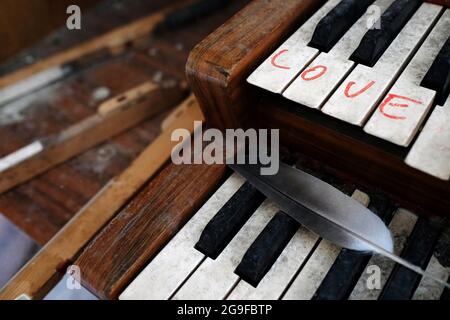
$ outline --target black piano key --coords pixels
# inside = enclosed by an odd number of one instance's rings
[[[230,199],[219,211],[207,225],[203,231],[198,242],[194,247],[211,259],[216,259],[237,233],[266,198],[261,193],[247,182],[230,198]]]
[[[313,298],[315,300],[341,300],[348,299],[352,291],[365,269],[372,255],[351,250],[343,249],[340,253],[316,292]],[[395,204],[387,198],[381,195],[371,195],[370,200],[369,209],[378,215],[385,223],[389,223],[396,208]]]
[[[440,298],[440,300],[444,300],[446,301],[450,300],[450,289],[446,288],[445,288]],[[450,283],[450,277],[447,282]]]
[[[406,246],[403,251],[401,256],[406,260],[423,269],[427,267],[432,255],[441,230],[435,226],[431,225],[426,219],[421,218],[418,221],[410,237]],[[421,280],[421,275],[418,274],[403,266],[396,264],[380,295],[380,300],[407,300],[411,299]]]
[[[381,28],[379,29],[374,28],[368,31],[363,38],[360,44],[351,57],[352,60],[370,67],[373,67],[413,15],[423,2],[423,0],[396,0],[383,14],[381,17]]]
[[[245,254],[242,260],[236,269],[235,272],[239,277],[254,287],[256,287],[275,262],[281,253],[292,238],[300,226],[298,222],[283,212],[278,212],[266,226],[249,248]]]
[[[325,52],[329,52],[332,48],[366,11],[369,6],[375,1],[373,0],[343,0],[324,17],[317,25],[311,41],[308,45]]]
[[[430,69],[425,76],[421,84],[421,86],[437,91],[436,101],[438,105],[444,105],[450,93],[450,37],[446,42],[433,63]]]

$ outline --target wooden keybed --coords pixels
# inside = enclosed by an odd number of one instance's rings
[[[187,66],[188,79],[210,126],[223,129],[241,127],[280,128],[281,144],[299,152],[322,164],[318,170],[323,170],[353,182],[367,190],[381,190],[391,196],[403,206],[416,212],[434,216],[448,217],[450,213],[450,182],[440,180],[410,167],[404,163],[407,150],[368,135],[342,122],[299,108],[298,105],[248,84],[246,79],[272,52],[322,5],[326,1],[302,0],[283,2],[269,2],[257,0],[251,3],[198,45],[191,53]],[[449,7],[448,1],[429,1]]]

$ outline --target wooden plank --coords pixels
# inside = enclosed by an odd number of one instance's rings
[[[183,115],[184,112],[192,105],[197,103],[196,99],[195,99],[194,95],[191,94],[187,99],[172,111],[169,115],[165,117],[164,122],[163,120],[161,124],[161,128],[163,131],[165,130],[178,118]]]
[[[124,26],[119,27],[93,39],[89,40],[82,44],[71,48],[62,52],[53,55],[43,60],[37,62],[29,66],[15,71],[0,78],[0,89],[10,85],[18,81],[24,80],[32,75],[47,69],[63,65],[87,56],[101,50],[108,50],[117,52],[117,50],[122,48],[128,43],[144,37],[151,32],[158,23],[162,22],[167,14],[184,4],[189,4],[193,0],[186,0],[184,1],[169,5],[155,13],[149,15]]]
[[[165,131],[137,158],[133,162],[125,171],[116,178],[112,180],[62,229],[58,233],[0,292],[0,299],[14,299],[23,294],[34,299],[42,298],[65,272],[64,268],[74,260],[77,254],[99,230],[102,226],[110,220],[119,209],[124,206],[142,185],[157,172],[164,163],[168,160],[174,145],[170,140],[173,129],[185,128],[193,132],[193,121],[203,119],[198,106],[192,106],[187,112]]]
[[[150,79],[159,84],[164,85],[183,80],[185,75],[185,63],[191,49],[202,39],[223,23],[248,1],[232,0],[229,6],[194,23],[189,23],[175,30],[165,32],[156,36],[150,35],[145,47],[132,46],[119,56],[88,59],[89,68],[75,66],[72,73],[55,83],[0,108],[0,134],[2,141],[0,148],[0,156],[4,156],[34,141],[36,138],[54,134],[95,113],[96,107],[101,100],[95,97],[98,89],[109,91],[108,97],[114,96]],[[92,148],[30,180],[0,195],[0,211],[40,244],[44,244],[54,236],[71,217],[111,179],[125,169],[144,148],[157,137],[161,130],[160,126],[165,114],[161,113],[106,141]],[[0,66],[0,75],[12,71],[25,64],[24,57],[32,56],[37,61],[65,49],[87,40],[117,26],[139,18],[167,4],[162,0],[131,0],[118,11],[116,6],[108,3],[83,14],[83,29],[79,32],[74,33],[65,27],[10,62]]]
[[[97,114],[87,118],[56,135],[39,140],[42,148],[38,149],[27,157],[16,155],[22,155],[24,150],[28,150],[35,142],[5,159],[0,159],[0,193],[4,192],[44,172],[54,166],[67,160],[85,150],[135,125],[150,116],[154,115],[178,102],[182,96],[182,92],[176,87],[167,89],[161,88],[154,84],[147,82],[101,104]],[[151,102],[151,107],[146,103],[138,103],[145,98]]]

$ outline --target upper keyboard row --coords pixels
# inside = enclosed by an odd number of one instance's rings
[[[404,147],[408,147],[417,139],[406,160],[407,164],[444,180],[450,179],[450,66],[450,9],[418,0],[329,0],[249,76],[248,82],[275,93],[279,94],[304,106],[320,110],[325,114],[363,128],[365,132]],[[422,132],[418,134],[429,114],[433,113]]]

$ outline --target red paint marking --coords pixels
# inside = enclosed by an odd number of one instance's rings
[[[344,92],[345,96],[349,98],[354,98],[360,95],[371,88],[376,82],[374,81],[369,82],[365,87],[358,91],[352,94],[350,94],[350,90],[356,83],[352,81],[350,82],[349,82]]]
[[[385,109],[387,106],[394,107],[403,108],[407,108],[411,105],[403,103],[393,103],[392,101],[395,99],[400,99],[415,103],[416,104],[422,104],[422,102],[418,100],[411,99],[411,98],[394,94],[389,94],[379,107],[379,110],[382,114],[388,118],[395,120],[403,120],[407,119],[407,117],[401,116],[395,116],[386,112]]]
[[[306,81],[310,81],[315,80],[319,78],[325,74],[328,69],[327,67],[322,65],[318,65],[318,66],[313,67],[305,70],[301,75],[301,78]],[[318,70],[319,69],[321,69],[317,74],[310,77],[307,77],[307,75]]]
[[[271,62],[271,64],[275,67],[282,69],[284,69],[288,70],[291,68],[287,66],[278,65],[276,61],[280,56],[288,51],[289,50],[285,49],[283,50],[282,50],[278,53],[272,57]]]

